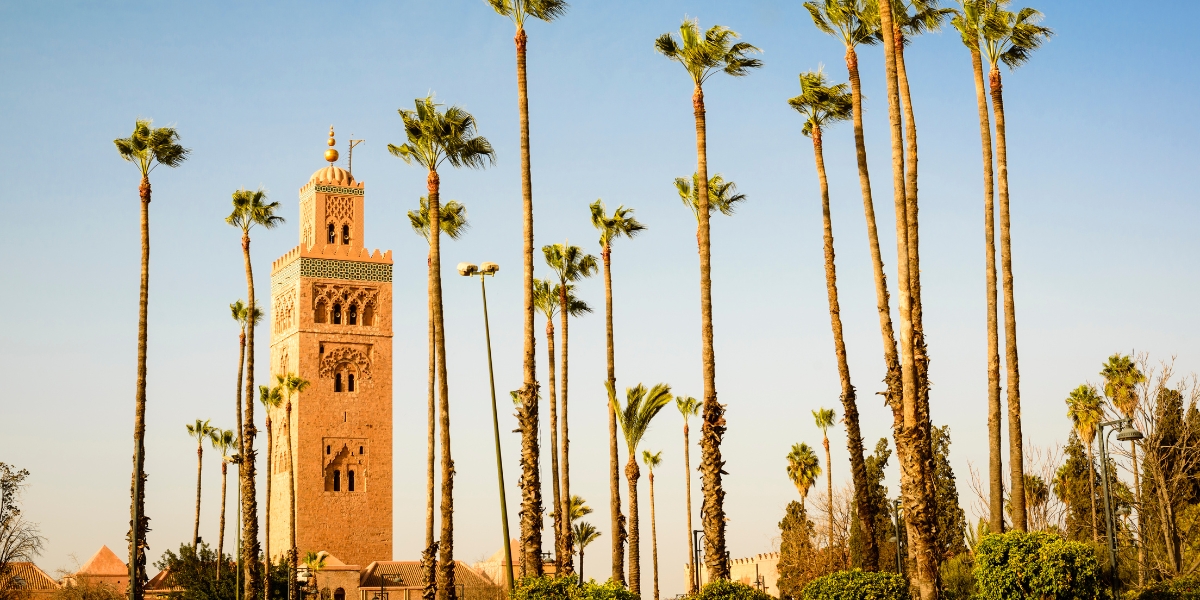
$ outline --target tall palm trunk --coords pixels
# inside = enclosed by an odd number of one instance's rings
[[[522,551],[522,572],[527,575],[542,575],[541,551],[542,509],[540,476],[538,468],[538,385],[536,379],[533,286],[533,225],[526,62],[527,34],[522,27],[515,36],[517,63],[522,191],[523,201],[524,275],[523,283],[524,295],[524,385],[522,391],[522,467],[520,485],[522,489],[521,525]]]
[[[705,560],[710,580],[729,579],[729,561],[725,540],[725,513],[723,503],[725,494],[721,480],[723,463],[720,450],[721,439],[726,428],[723,405],[718,404],[715,383],[715,361],[712,318],[709,207],[706,138],[706,117],[702,86],[696,85],[693,96],[697,153],[697,176],[700,249],[700,267],[702,366],[704,393],[701,440],[702,506],[702,517],[705,534]]]
[[[992,532],[1004,532],[1004,500],[1002,464],[1002,413],[1000,395],[1000,369],[997,303],[996,251],[995,242],[993,161],[991,128],[983,77],[982,56],[978,45],[973,45],[970,50],[975,83],[983,160],[986,274],[988,358],[988,426],[989,450],[989,525]]]
[[[625,585],[624,568],[624,544],[626,537],[624,518],[621,513],[621,503],[619,486],[618,451],[615,410],[610,402],[607,408],[608,418],[610,466],[609,472],[610,494],[610,510],[612,538],[612,580],[621,585]],[[607,374],[610,385],[609,389],[616,390],[612,309],[612,285],[610,265],[611,245],[605,244],[601,252],[604,268],[607,350]]]
[[[628,482],[629,506],[629,590],[635,595],[640,596],[641,592],[640,549],[640,530],[638,506],[637,483],[640,476],[640,470],[635,459],[632,449],[624,471]]]
[[[1093,456],[1092,443],[1089,441],[1087,452],[1089,464],[1089,469],[1088,473],[1090,497],[1091,503],[1091,517],[1093,538],[1093,542],[1098,544],[1098,531],[1095,496],[1095,464]]]
[[[141,240],[141,260],[135,401],[134,450],[131,489],[131,516],[129,538],[129,600],[142,600],[146,578],[145,569],[145,552],[149,518],[145,514],[145,427],[148,293],[149,281],[149,205],[151,198],[151,186],[147,175],[143,175],[139,188],[141,207],[140,218]]]
[[[557,426],[558,428],[555,368],[554,326],[552,319],[547,318],[546,329],[548,357],[549,387],[550,431],[552,478],[552,488],[554,515],[553,519],[555,558],[555,567],[557,575],[562,573],[562,559],[564,548],[562,523],[570,519],[562,509],[562,502],[559,473],[558,442]]]
[[[654,491],[654,475],[653,470],[650,470],[648,475],[649,483],[651,518],[652,548],[652,556],[654,595],[654,600],[659,600],[658,554],[657,549],[656,524],[655,498]]]
[[[239,333],[239,355],[237,381],[235,396],[237,439],[239,455],[237,459],[239,466],[241,463],[241,456],[240,456],[243,433],[241,394],[244,371],[246,335],[244,323]],[[220,538],[223,544],[224,526],[226,464],[222,464],[222,504]],[[239,564],[241,549],[237,543],[240,539],[235,542],[235,567]],[[240,485],[240,466],[239,468],[239,481],[236,483]],[[248,319],[252,319],[254,315],[248,315]],[[238,523],[235,527],[241,527]]]
[[[903,432],[896,440],[901,466],[902,488],[911,553],[915,567],[915,586],[922,600],[937,599],[940,586],[935,547],[933,508],[926,485],[928,464],[924,460],[922,447],[925,443],[920,422],[914,366],[914,350],[908,226],[908,210],[904,161],[904,136],[901,114],[892,9],[891,2],[879,2],[880,28],[883,38],[891,140],[897,245],[898,313],[900,321],[900,355],[901,367]]]
[[[266,516],[264,523],[263,582],[264,592],[263,597],[267,600],[271,600],[270,581],[270,568],[272,560],[270,550],[271,501],[272,497],[272,483],[274,478],[273,457],[276,445],[272,430],[272,422],[269,408],[264,408],[265,414],[265,426],[267,437],[267,456],[265,494],[264,500],[265,504],[264,509]]]
[[[294,428],[294,424],[292,416],[292,403],[289,395],[286,405],[286,425],[287,437],[286,441],[288,470],[289,512],[289,532],[290,544],[288,552],[288,600],[298,600],[296,585],[296,576],[298,564],[296,504],[295,462],[294,458],[292,433]]]
[[[895,423],[898,417],[901,394],[899,364],[889,304],[889,300],[877,229],[864,140],[861,85],[856,50],[848,46],[845,57],[852,93],[852,114],[857,162],[877,298],[877,309],[883,342],[885,366],[885,400],[892,409]],[[854,387],[849,388],[851,395],[847,396],[845,385],[849,382],[848,373],[843,381],[843,406],[847,423],[848,446],[857,438],[857,450],[851,449],[851,464],[856,490],[856,504],[863,529],[863,568],[869,570],[878,569],[878,548],[873,534],[876,515],[874,507],[867,496],[866,473],[856,403],[850,405],[846,399],[855,400]]]
[[[256,472],[256,454],[253,446],[256,433],[254,422],[254,374],[255,354],[254,335],[255,331],[254,314],[256,305],[253,275],[250,257],[250,237],[245,233],[241,239],[248,292],[246,335],[246,351],[244,405],[244,436],[241,442],[242,552],[244,568],[244,599],[251,600],[257,597],[263,580],[259,577],[265,575],[269,582],[269,569],[260,572],[256,567],[259,555],[257,497],[255,480]],[[264,558],[269,565],[270,557],[268,553]],[[273,474],[268,472],[268,485]],[[268,510],[267,521],[271,517]]]
[[[1023,471],[1023,441],[1020,404],[1019,377],[1011,255],[1009,197],[1007,166],[1006,135],[1001,76],[999,69],[994,67],[989,72],[989,80],[995,123],[1000,217],[1001,259],[1004,315],[1005,349],[1009,427],[1009,455],[1011,486],[1010,501],[1014,529],[1027,531],[1027,515]]]
[[[863,569],[877,570],[878,554],[874,530],[874,508],[869,498],[865,464],[855,389],[851,382],[841,320],[836,279],[835,257],[827,177],[824,163],[822,133],[819,127],[814,127],[812,133],[815,160],[821,189],[825,268],[827,291],[835,349],[842,392],[841,396],[847,433],[847,446],[851,462],[852,478],[854,482],[856,512],[859,516],[863,553]],[[832,489],[830,472],[829,495],[831,504],[830,515],[832,515]],[[833,522],[830,518],[830,546],[833,544]],[[824,443],[829,466],[830,460],[827,436]]]
[[[689,425],[685,415],[683,431],[684,437],[684,461],[686,481],[686,498],[687,532],[689,554],[688,563],[688,573],[689,579],[687,583],[689,595],[695,595],[698,591],[695,584],[696,571],[692,513],[692,506],[690,456]]]
[[[434,318],[435,346],[437,361],[437,375],[439,395],[439,411],[441,451],[441,528],[439,550],[440,585],[437,590],[437,600],[455,600],[457,591],[455,581],[455,564],[453,556],[453,483],[454,469],[451,452],[448,379],[444,331],[444,321],[440,272],[440,179],[436,171],[431,170],[427,177],[430,229],[430,259],[429,282],[431,309]]]
[[[223,552],[223,544],[225,529],[225,516],[226,500],[227,478],[227,463],[222,460],[221,467],[222,482],[221,491],[221,505],[219,521],[217,565],[216,568],[216,579],[220,579],[221,566],[224,561]]]
[[[828,437],[824,435],[823,444],[826,456],[826,465],[827,487],[829,519],[828,526],[828,542],[831,554],[834,547],[834,505],[831,472],[832,468],[831,464],[830,447]]]
[[[199,538],[199,530],[201,499],[202,469],[203,445],[203,436],[201,432],[197,432],[200,437],[197,449],[198,464],[197,469],[196,501],[193,537],[193,551],[198,550]]]
[[[561,435],[558,450],[561,454],[561,499],[558,510],[567,517],[561,522],[563,547],[556,552],[560,555],[561,573],[566,575],[573,574],[573,545],[572,524],[570,516],[570,501],[571,497],[569,471],[568,389],[568,326],[569,318],[565,282],[560,283],[560,308],[562,348],[561,357],[561,391],[560,395],[561,409]]]
[[[421,563],[423,582],[422,600],[435,600],[437,588],[437,544],[434,533],[436,429],[436,373],[437,357],[434,312],[432,308],[432,287],[428,288],[428,335],[429,353],[428,376],[427,421],[427,492],[425,549],[422,553]],[[427,257],[427,269],[432,267],[432,254]],[[434,230],[430,230],[430,236],[434,235]],[[436,232],[440,237],[440,229]]]

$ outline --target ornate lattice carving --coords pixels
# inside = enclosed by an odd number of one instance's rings
[[[284,291],[274,298],[274,333],[281,333],[294,327],[296,323],[296,291],[293,289]]]
[[[325,283],[314,283],[312,290],[312,304],[314,309],[322,302],[327,309],[335,303],[341,304],[344,310],[351,305],[357,305],[362,314],[369,305],[376,314],[379,309],[379,289],[375,287]]]
[[[359,347],[326,345],[326,350],[321,359],[319,367],[319,377],[326,379],[333,378],[335,373],[346,366],[352,365],[356,367],[362,379],[371,380],[371,361],[369,355],[369,346],[365,351]]]
[[[343,222],[347,223],[353,220],[353,215],[354,209],[353,202],[350,198],[336,197],[331,197],[326,200],[326,221],[330,221]]]
[[[313,258],[302,258],[299,260],[301,277],[350,280],[386,282],[392,282],[392,264]]]
[[[314,232],[315,214],[315,204],[311,196],[302,200],[300,210],[302,226],[301,239],[304,247],[311,247],[315,241],[313,237]]]

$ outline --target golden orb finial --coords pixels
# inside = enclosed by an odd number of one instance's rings
[[[329,162],[331,165],[337,160],[339,155],[337,150],[334,147],[336,143],[334,129],[335,128],[331,125],[327,144],[330,148],[325,151],[325,160]]]

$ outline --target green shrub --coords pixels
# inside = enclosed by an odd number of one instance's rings
[[[1125,600],[1200,600],[1200,577],[1189,576],[1162,582],[1156,582],[1138,590],[1131,591],[1124,596]]]
[[[703,586],[699,594],[693,597],[696,600],[774,600],[771,596],[751,586],[742,583],[725,580],[717,580]]]
[[[940,570],[943,600],[968,600],[974,596],[976,588],[975,579],[972,569],[972,562],[969,553],[962,553],[942,563]]]
[[[910,600],[908,584],[904,577],[895,573],[879,572],[866,572],[859,569],[848,571],[840,571],[816,579],[803,588],[803,600]]]
[[[978,544],[974,571],[979,597],[983,600],[1016,600],[1025,598],[1043,600],[1092,600],[1107,596],[1107,588],[1100,583],[1099,566],[1093,549],[1085,544],[1067,541],[1054,534],[1040,532],[1028,533],[1014,531],[1009,533],[986,535]]]
[[[590,579],[581,586],[574,586],[572,600],[639,600],[639,597],[623,586],[610,579],[602,584]],[[573,577],[569,579],[574,581]]]
[[[521,578],[517,583],[516,588],[510,596],[510,600],[639,600],[638,596],[629,591],[623,586],[610,580],[601,584],[592,579],[580,585],[574,576],[562,577],[544,576]]]

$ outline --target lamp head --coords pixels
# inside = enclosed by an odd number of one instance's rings
[[[1116,511],[1118,515],[1122,517],[1128,517],[1131,513],[1131,508],[1127,505],[1122,505]]]
[[[491,262],[482,262],[479,267],[479,273],[493,275],[498,272],[499,268],[498,264]]]
[[[475,274],[478,270],[477,266],[471,263],[466,262],[462,262],[458,264],[457,269],[460,275],[465,276],[471,276]]]
[[[1144,435],[1139,431],[1133,427],[1131,421],[1126,421],[1125,425],[1117,434],[1117,441],[1135,441],[1143,439]]]

